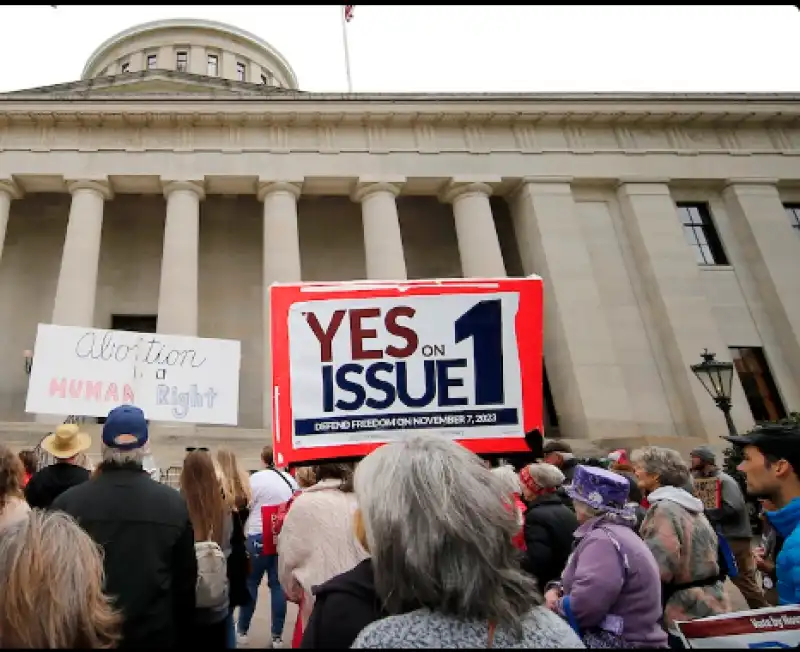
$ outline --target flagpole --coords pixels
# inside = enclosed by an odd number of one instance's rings
[[[347,26],[345,6],[340,6],[340,12],[341,16],[344,51],[345,64],[348,89],[348,93],[353,93],[350,65],[349,50],[347,32]]]

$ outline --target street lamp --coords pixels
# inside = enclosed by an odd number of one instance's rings
[[[701,355],[704,361],[690,366],[692,371],[715,402],[717,406],[724,414],[729,434],[736,436],[737,431],[731,416],[731,396],[733,371],[734,367],[733,363],[715,360],[715,354],[705,349]]]
[[[24,350],[23,353],[25,367],[25,371],[26,375],[30,376],[32,368],[33,358],[33,352],[30,350]]]

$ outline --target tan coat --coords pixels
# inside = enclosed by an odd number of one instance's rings
[[[340,480],[325,480],[305,490],[295,499],[285,519],[278,541],[278,562],[280,582],[289,600],[296,603],[303,601],[302,620],[304,629],[313,608],[314,597],[311,592],[312,588],[354,567],[369,556],[354,537],[353,516],[356,506],[354,493],[344,493],[339,490]]]

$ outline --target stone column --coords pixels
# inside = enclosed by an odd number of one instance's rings
[[[201,183],[190,181],[171,181],[164,184],[164,194],[167,200],[158,307],[158,320],[157,329],[159,333],[196,336],[198,329],[198,297],[199,219],[200,201],[206,197]]]
[[[600,440],[639,434],[630,399],[605,316],[594,270],[579,221],[569,178],[535,178],[524,180],[512,201],[512,215],[525,273],[541,275],[544,280],[544,346],[549,378],[561,421],[561,433],[566,437]]]
[[[763,344],[770,358],[782,358],[788,369],[800,369],[800,276],[798,272],[800,260],[800,243],[792,229],[776,185],[777,180],[754,180],[743,179],[730,181],[723,192],[723,199],[735,235],[747,260],[774,337],[769,343],[766,333],[762,332]],[[800,384],[792,374],[784,374],[779,383],[787,409],[800,404]]]
[[[288,182],[261,182],[258,189],[258,199],[263,202],[263,327],[264,331],[263,378],[263,422],[265,428],[270,429],[272,422],[272,390],[271,341],[269,298],[269,286],[276,282],[301,282],[301,263],[298,227],[297,200],[301,192],[299,184]]]
[[[72,198],[51,322],[60,325],[94,327],[94,314],[103,218],[104,202],[113,196],[107,181],[77,180],[67,184]]]
[[[22,197],[22,192],[14,181],[10,180],[0,180],[0,261],[2,260],[2,256],[8,221],[10,213],[11,201]]]
[[[359,184],[352,196],[354,201],[361,203],[362,209],[367,278],[377,280],[407,280],[407,273],[396,201],[400,189],[396,184],[378,182]]]
[[[484,183],[450,183],[439,199],[453,205],[456,232],[462,267],[462,274],[465,278],[476,277],[505,277],[506,272],[498,237],[495,227],[489,198],[492,192],[491,186]]]
[[[648,300],[645,309],[651,311],[658,335],[659,344],[664,350],[670,373],[669,391],[675,391],[683,414],[675,416],[685,424],[684,434],[713,441],[727,432],[723,416],[690,369],[690,365],[701,361],[700,354],[705,347],[717,354],[717,359],[731,361],[729,350],[718,329],[707,298],[700,269],[684,237],[674,201],[665,180],[637,179],[620,183],[617,191],[623,222],[632,250],[634,260]],[[734,378],[733,418],[739,430],[743,431],[752,426],[753,422],[738,379]]]

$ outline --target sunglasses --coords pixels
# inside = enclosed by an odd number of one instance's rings
[[[196,451],[209,452],[209,448],[205,447],[192,447],[188,446],[184,448],[186,452],[194,452]]]

